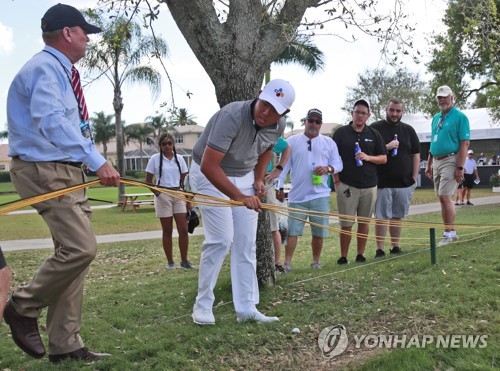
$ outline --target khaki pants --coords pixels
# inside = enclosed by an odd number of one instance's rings
[[[18,287],[12,294],[12,303],[17,312],[28,317],[37,318],[44,307],[48,307],[47,318],[47,329],[49,341],[49,354],[57,355],[71,352],[84,346],[80,333],[82,313],[84,278],[90,264],[96,255],[97,243],[91,224],[91,209],[84,189],[33,205],[49,227],[54,243],[54,253],[44,261],[30,283],[25,286]],[[24,198],[79,184],[86,180],[81,168],[54,162],[26,162],[14,157],[11,164],[11,178],[18,194]]]

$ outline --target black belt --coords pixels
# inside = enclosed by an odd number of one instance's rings
[[[50,161],[48,162],[58,163],[75,167],[80,168],[82,168],[81,167],[83,163],[82,162],[78,162],[62,161]],[[17,159],[21,160],[20,159],[19,156],[15,156],[11,158],[18,160]],[[23,161],[22,159],[21,161]]]
[[[82,164],[82,162],[77,162],[61,161],[51,161],[57,163],[71,166],[79,168],[81,168]]]
[[[446,155],[440,156],[433,156],[435,159],[440,160],[441,160],[454,155],[458,153],[453,152]]]

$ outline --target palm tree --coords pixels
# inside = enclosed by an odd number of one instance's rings
[[[173,118],[172,121],[174,126],[176,126],[197,125],[197,124],[194,120],[195,117],[189,114],[188,115],[188,110],[185,108],[180,108],[173,114]]]
[[[294,121],[289,118],[288,115],[283,116],[285,117],[286,121],[285,127],[286,129],[290,129],[290,131],[293,131],[294,129]]]
[[[154,96],[157,96],[161,89],[161,74],[149,63],[152,56],[159,58],[167,56],[167,44],[162,38],[143,35],[141,26],[122,17],[109,18],[90,10],[85,13],[103,29],[101,40],[89,44],[87,50],[87,58],[82,59],[82,66],[92,73],[97,73],[98,77],[105,76],[110,82],[114,89],[113,107],[115,114],[115,130],[117,141],[117,158],[118,170],[121,176],[125,176],[124,150],[122,126],[122,112],[124,105],[122,95],[122,85],[127,82],[133,83],[138,82],[146,83],[150,88]],[[121,202],[124,191],[124,185],[120,184],[118,188],[118,197]]]
[[[7,139],[8,137],[8,130],[4,130],[6,131],[0,131],[0,139]]]
[[[147,125],[153,128],[153,139],[158,138],[162,132],[176,132],[175,128],[173,123],[166,118],[164,114],[159,114],[155,116],[150,116],[146,117],[145,121]]]
[[[140,170],[144,169],[143,158],[143,144],[148,142],[148,136],[152,133],[154,129],[150,126],[141,124],[131,124],[124,128],[125,141],[128,146],[130,140],[135,140],[139,143],[140,151],[140,165],[141,169]]]
[[[273,63],[284,64],[296,63],[306,68],[309,73],[314,73],[324,68],[324,53],[316,46],[313,43],[310,36],[296,33],[294,37]],[[265,81],[267,84],[270,80],[270,68],[266,72]]]
[[[100,112],[95,112],[95,116],[90,119],[92,123],[92,129],[95,143],[102,143],[103,147],[103,155],[107,160],[107,143],[114,137],[116,132],[115,127],[112,122],[114,116],[113,114],[107,115],[102,111]]]

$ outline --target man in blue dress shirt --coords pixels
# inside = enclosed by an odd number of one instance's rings
[[[80,184],[86,180],[81,164],[85,164],[98,175],[104,186],[119,186],[120,175],[93,146],[85,104],[72,84],[72,69],[74,64],[84,57],[89,39],[88,34],[101,32],[100,28],[88,24],[81,13],[75,8],[62,4],[57,4],[49,9],[42,18],[42,37],[46,46],[22,67],[14,79],[8,92],[7,109],[11,166],[11,178],[18,194],[24,198]],[[11,329],[13,339],[20,348],[32,357],[39,358],[45,354],[45,348],[40,337],[37,321],[43,308],[48,307],[46,324],[49,342],[49,362],[58,362],[67,358],[94,362],[104,355],[91,352],[85,347],[80,335],[82,313],[84,278],[96,253],[97,243],[91,224],[91,210],[85,191],[82,190],[33,205],[50,229],[54,242],[54,253],[44,261],[31,282],[14,290],[5,310],[5,318]]]

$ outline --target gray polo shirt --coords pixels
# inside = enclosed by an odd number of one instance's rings
[[[192,155],[194,160],[197,164],[201,164],[201,160],[204,152],[207,145],[212,148],[225,154],[225,155],[220,165],[227,176],[234,176],[238,177],[243,176],[255,168],[259,156],[268,149],[272,148],[285,129],[285,119],[281,117],[277,123],[261,129],[257,131],[252,118],[251,109],[253,100],[230,103],[219,110],[209,121],[204,131],[194,146]]]

